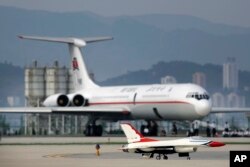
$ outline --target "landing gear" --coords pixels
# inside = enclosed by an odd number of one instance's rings
[[[143,135],[146,136],[157,136],[158,128],[158,126],[156,122],[155,121],[151,121],[147,120],[146,123],[147,121],[147,125],[142,125],[140,130]]]
[[[187,160],[190,160],[191,158],[189,155],[189,153],[179,153],[179,157],[187,157]]]
[[[163,157],[164,160],[168,160],[168,156],[164,154]]]
[[[168,156],[165,154],[158,154],[156,157],[157,160],[161,160],[162,156],[160,155],[163,155],[163,159],[166,160],[168,160]]]
[[[161,158],[161,154],[158,154],[156,157],[157,160],[160,160]]]
[[[101,125],[96,125],[96,120],[98,119],[90,119],[86,125],[86,127],[84,133],[86,136],[102,136],[102,134],[103,130]]]

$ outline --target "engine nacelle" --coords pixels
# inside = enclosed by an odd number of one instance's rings
[[[197,148],[195,147],[175,147],[174,149],[176,153],[185,153],[196,152],[197,150]]]
[[[78,94],[77,94],[73,96],[71,103],[73,106],[79,106],[77,107],[82,106],[87,106],[88,104],[88,100],[83,97],[82,95]]]
[[[70,102],[68,97],[66,95],[62,94],[54,94],[56,95],[52,95],[48,97],[47,97],[43,103],[44,106],[49,107],[59,107],[57,106],[62,107],[69,106]]]

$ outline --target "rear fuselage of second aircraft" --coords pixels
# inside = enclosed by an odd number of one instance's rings
[[[88,100],[88,106],[100,106],[119,107],[124,108],[124,111],[129,111],[131,118],[136,119],[151,119],[157,120],[166,119],[191,120],[200,118],[206,116],[210,112],[211,108],[211,102],[207,93],[204,89],[197,85],[193,84],[168,84],[164,85],[156,84],[154,85],[114,86],[110,87],[102,87],[90,89],[86,89],[75,93],[69,96],[81,95]]]

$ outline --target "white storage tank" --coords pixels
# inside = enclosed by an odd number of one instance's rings
[[[52,95],[53,94],[60,93],[67,94],[68,92],[68,83],[69,73],[67,68],[66,67],[60,68],[57,66],[49,68],[48,69],[47,67],[45,75],[46,87],[46,96]]]
[[[44,77],[44,68],[30,68],[25,70],[25,96],[28,97],[44,97],[45,95],[45,94],[44,87],[45,89],[44,82],[45,84]]]

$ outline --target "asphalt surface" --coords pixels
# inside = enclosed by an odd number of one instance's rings
[[[13,143],[18,141],[23,142],[37,143],[43,141],[49,143],[49,141],[53,143],[56,138],[8,138],[4,138],[0,143],[5,143],[4,145],[0,145],[0,167],[29,167],[34,166],[38,167],[47,166],[59,167],[74,166],[88,166],[93,167],[106,166],[111,167],[120,166],[118,167],[139,166],[147,167],[160,166],[190,167],[207,166],[229,166],[229,150],[250,150],[250,144],[235,144],[233,145],[229,144],[223,147],[215,148],[201,148],[196,152],[190,154],[191,160],[188,160],[184,157],[178,157],[178,154],[169,155],[169,160],[144,159],[141,155],[129,153],[123,153],[118,149],[122,146],[119,144],[101,144],[100,156],[96,156],[95,151],[95,144],[76,144],[80,141],[87,143],[95,142],[108,141],[122,141],[122,138],[111,138],[109,139],[101,137],[102,138],[86,138],[82,139],[78,138],[73,141],[68,139],[74,139],[72,138],[57,138],[59,143],[75,142],[75,144],[48,145],[11,145],[5,144],[11,141]],[[237,138],[239,142],[246,139],[244,138]]]

